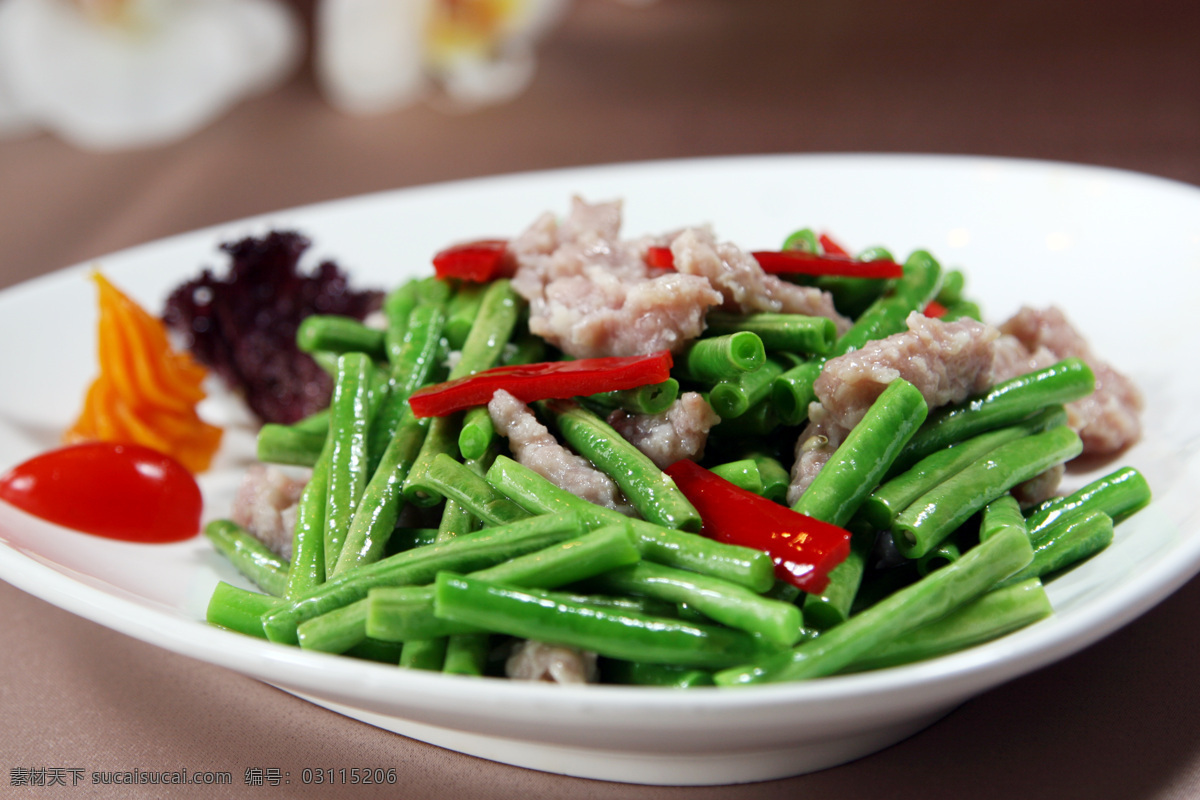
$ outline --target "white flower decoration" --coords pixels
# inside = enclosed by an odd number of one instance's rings
[[[303,35],[297,17],[279,0],[0,0],[0,134],[45,128],[82,148],[108,150],[158,144],[186,136],[213,120],[245,96],[275,87],[299,64]]]
[[[526,88],[534,72],[534,44],[558,20],[567,0],[320,0],[317,11],[316,66],[319,82],[332,105],[354,115],[379,113],[405,106],[427,97],[444,97],[457,107],[466,108],[509,100]]]

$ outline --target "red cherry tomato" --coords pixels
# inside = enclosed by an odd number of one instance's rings
[[[0,478],[0,499],[47,521],[82,532],[122,540],[149,543],[182,541],[199,533],[202,504],[201,492],[193,476],[174,459],[145,446],[104,442],[89,442],[43,453],[18,466]]]

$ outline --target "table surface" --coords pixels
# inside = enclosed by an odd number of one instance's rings
[[[923,0],[907,3],[667,0],[641,8],[603,0],[580,0],[540,49],[539,70],[529,90],[512,103],[467,115],[421,106],[367,119],[341,115],[323,102],[307,69],[280,89],[241,105],[206,129],[177,144],[107,155],[77,151],[48,135],[0,142],[0,287],[147,240],[285,207],[384,189],[496,173],[643,159],[769,152],[906,152],[983,154],[1081,162],[1130,169],[1200,185],[1200,6],[1181,0],[1149,5],[1078,0],[1020,0],[999,4]],[[170,653],[94,625],[0,582],[0,768],[231,770],[237,778],[248,767],[395,765],[402,788],[385,792],[407,798],[571,798],[996,797],[1174,798],[1200,795],[1200,628],[1195,624],[1200,580],[1193,580],[1145,616],[1085,651],[971,700],[940,722],[896,746],[850,764],[791,779],[739,786],[684,789],[592,782],[503,766],[399,737],[317,708],[248,678]],[[80,786],[59,796],[210,796],[204,791],[112,791]],[[4,774],[0,795],[52,797],[56,789],[13,789]],[[246,795],[302,796],[296,787],[248,789]],[[347,797],[385,795],[360,786]]]

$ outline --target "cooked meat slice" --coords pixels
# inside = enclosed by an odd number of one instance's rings
[[[1115,453],[1136,442],[1142,433],[1140,416],[1145,401],[1132,381],[1095,354],[1087,342],[1074,328],[1060,309],[1053,307],[1041,310],[1024,307],[999,327],[1001,331],[1016,338],[1029,353],[1050,352],[1057,360],[1069,357],[1079,357],[1091,367],[1096,379],[1096,389],[1091,395],[1068,405],[1071,426],[1079,433],[1084,445],[1084,454],[1103,455]]]
[[[295,519],[295,507],[306,484],[304,480],[295,479],[276,467],[262,464],[253,464],[247,470],[235,496],[230,518],[251,533],[284,559],[290,560]]]
[[[498,390],[488,405],[489,412],[498,433],[507,438],[514,457],[518,462],[545,477],[557,486],[592,503],[625,512],[628,508],[620,500],[620,492],[614,481],[582,457],[571,452],[556,439],[525,404],[506,391]]]
[[[518,644],[506,662],[506,676],[512,679],[538,681],[566,684],[596,683],[599,677],[596,654],[563,646],[547,644],[533,640],[524,640]]]
[[[672,242],[671,248],[676,270],[680,273],[703,276],[722,296],[722,309],[738,313],[777,312],[827,317],[834,320],[840,333],[848,329],[852,322],[835,310],[831,294],[816,288],[796,285],[764,272],[752,255],[732,244],[718,241],[711,231],[701,228],[683,230]]]
[[[698,392],[685,392],[665,411],[658,414],[632,414],[622,410],[613,411],[607,421],[626,439],[663,469],[681,459],[699,459],[703,454],[709,432],[721,419]]]

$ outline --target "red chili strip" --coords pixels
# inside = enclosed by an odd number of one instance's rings
[[[674,261],[673,254],[669,247],[653,246],[647,248],[645,255],[645,260],[648,266],[653,268],[674,269]]]
[[[782,273],[887,279],[901,277],[903,273],[902,266],[892,261],[882,260],[862,262],[845,255],[819,255],[798,251],[755,251],[751,253],[766,273],[778,274]],[[670,249],[665,247],[649,247],[644,256],[647,265],[657,268],[674,269],[674,260]]]
[[[507,272],[508,263],[507,240],[479,240],[451,246],[437,253],[433,259],[435,274],[440,278],[455,278],[471,282],[484,283],[502,276]]]
[[[413,393],[408,400],[416,417],[443,416],[475,406],[486,405],[497,390],[506,390],[523,402],[551,399],[563,399],[660,383],[668,379],[673,362],[671,352],[664,350],[649,355],[626,357],[609,357],[497,367],[468,376],[423,388]]]
[[[801,251],[756,251],[751,253],[765,272],[773,274],[802,274],[884,279],[901,277],[903,273],[902,266],[894,262],[885,260],[859,261],[847,256],[833,255],[818,255]]]
[[[942,304],[935,300],[932,300],[927,303],[922,312],[924,316],[934,318],[940,318],[944,316],[948,313],[948,309]]]
[[[818,242],[826,255],[850,257],[850,252],[825,233],[821,233],[818,238]]]
[[[766,552],[773,560],[777,577],[807,592],[821,592],[828,585],[828,572],[846,558],[850,550],[850,531],[799,513],[730,483],[690,460],[680,460],[665,470],[704,519],[701,533],[718,541],[745,546]]]

